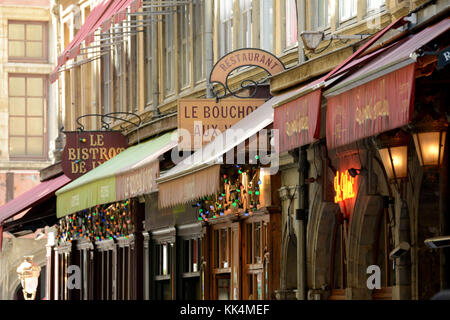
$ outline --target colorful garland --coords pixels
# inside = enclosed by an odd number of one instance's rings
[[[89,209],[83,210],[64,217],[59,220],[58,232],[57,236],[58,242],[70,242],[73,240],[87,239],[91,241],[100,241],[110,239],[115,239],[119,237],[126,237],[134,231],[134,227],[131,221],[131,212],[128,199],[127,201],[104,205],[98,205]]]
[[[239,215],[242,211],[247,217],[257,210],[260,203],[260,187],[263,182],[259,179],[260,169],[253,166],[247,165],[243,166],[237,165],[222,168],[221,180],[222,190],[215,195],[204,197],[192,206],[197,207],[199,221],[212,219],[229,214]]]

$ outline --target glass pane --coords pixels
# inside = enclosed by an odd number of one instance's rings
[[[43,57],[43,49],[42,42],[27,42],[26,45],[26,52],[27,57],[37,58],[42,57]]]
[[[25,138],[21,137],[11,137],[9,141],[10,153],[10,155],[24,155],[25,153]]]
[[[24,42],[20,41],[9,41],[9,56],[12,57],[24,57],[25,55],[25,51]]]
[[[10,135],[25,135],[25,118],[20,117],[11,117],[10,120],[9,124],[10,128],[9,129]]]
[[[14,77],[10,77],[9,80],[9,95],[12,96],[25,96],[25,78],[21,77],[22,78]]]
[[[219,279],[217,280],[218,294],[218,300],[230,300],[230,279]]]
[[[252,249],[252,235],[253,237],[252,230],[252,224],[248,223],[250,224],[247,224],[247,240],[246,238],[247,244],[247,264],[252,264],[253,262]]]
[[[168,273],[168,246],[169,245],[165,244],[163,246],[163,275],[167,275]]]
[[[257,263],[261,263],[261,224],[262,223],[258,222],[256,223],[255,224],[255,262]]]
[[[30,96],[43,96],[43,83],[42,78],[27,78],[27,95]]]
[[[38,40],[38,41],[42,40],[43,36],[43,26],[41,25],[27,25],[26,36],[28,41],[29,40]]]
[[[27,147],[28,151],[27,154],[30,155],[34,155],[39,156],[43,154],[43,138],[39,137],[31,137],[26,140],[28,140]]]
[[[25,115],[25,98],[9,98],[9,111],[10,115]]]
[[[28,98],[27,101],[27,113],[28,115],[37,116],[42,116],[43,114],[43,99],[41,98]]]
[[[27,135],[42,135],[43,133],[43,123],[42,118],[28,118],[27,125]]]
[[[22,24],[9,24],[9,39],[20,40],[24,40],[25,31],[25,26]]]
[[[224,268],[228,268],[229,266],[227,254],[227,230],[225,229],[223,229],[219,232],[221,232],[221,256],[223,265],[221,266]]]
[[[214,250],[214,256],[215,258],[214,265],[217,269],[218,268],[220,267],[219,252],[219,230],[214,230],[214,245],[215,243]]]

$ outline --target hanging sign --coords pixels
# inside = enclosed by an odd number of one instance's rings
[[[178,126],[180,139],[178,148],[182,150],[195,150],[212,141],[217,136],[255,110],[266,101],[263,99],[223,99],[216,103],[216,99],[180,99],[178,106]]]
[[[127,138],[119,132],[111,131],[90,131],[84,132],[75,131],[73,132],[65,132],[66,138],[66,144],[61,157],[62,166],[64,174],[73,180],[77,178],[115,156],[127,148],[128,144]]]
[[[326,131],[327,141],[327,147],[331,149],[349,144],[363,138],[368,137],[409,124],[412,116],[413,106],[413,98],[415,78],[415,63],[410,65],[335,96],[328,98]]]
[[[439,52],[437,66],[437,70],[439,70],[450,64],[450,47],[448,47]]]
[[[223,98],[228,91],[238,97],[240,97],[232,92],[228,86],[228,78],[231,72],[241,67],[248,66],[252,66],[262,68],[270,75],[274,75],[285,70],[284,64],[275,56],[269,52],[261,49],[251,48],[241,49],[235,50],[225,55],[216,62],[210,74],[209,83],[213,84],[215,83],[219,84],[223,87],[225,92]],[[241,85],[244,89],[246,83],[251,83],[257,86],[255,81],[249,79],[242,81]]]

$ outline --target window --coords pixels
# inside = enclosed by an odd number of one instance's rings
[[[367,11],[380,11],[382,6],[386,5],[385,4],[385,0],[367,0]]]
[[[101,50],[105,53],[102,55],[101,60],[102,79],[101,80],[102,90],[101,95],[102,93],[102,113],[105,114],[111,112],[111,53],[110,48],[109,46]],[[105,45],[109,43],[109,40],[101,40],[102,45]],[[107,38],[109,37],[109,32],[101,37]]]
[[[127,112],[138,112],[138,82],[139,84],[138,73],[139,49],[138,47],[139,43],[137,33],[130,33],[129,46],[128,69],[127,73],[128,77],[128,83],[129,89],[128,88]],[[138,23],[135,17],[130,17],[130,25],[134,26]],[[127,32],[136,32],[137,27],[130,27]]]
[[[183,257],[184,255],[183,264],[183,273],[190,273],[199,272],[200,270],[201,245],[201,239],[188,239],[183,241]]]
[[[174,92],[174,42],[173,29],[174,21],[173,14],[169,14],[165,16],[164,31],[164,35],[165,43],[164,47],[165,79],[165,95],[168,96]]]
[[[194,16],[193,22],[194,40],[194,73],[195,81],[198,82],[205,79],[205,53],[204,27],[204,0],[198,0],[194,2],[193,8]]]
[[[47,24],[43,22],[23,22],[9,21],[8,26],[8,55],[10,61],[45,62],[47,61]]]
[[[273,51],[273,0],[260,0],[260,47],[265,50],[270,52]]]
[[[46,154],[45,127],[46,101],[46,77],[38,75],[10,75],[8,91],[9,95],[9,152],[11,157],[22,157],[45,158]]]
[[[189,8],[186,4],[180,7],[178,18],[178,28],[179,50],[179,71],[180,69],[179,82],[180,88],[186,88],[190,83],[190,47],[189,42],[190,21]]]
[[[221,0],[220,3],[220,51],[221,56],[226,54],[232,50],[233,38],[233,26],[232,22],[233,14],[233,1],[227,0]]]
[[[126,81],[125,77],[126,73],[126,59],[125,44],[122,38],[116,40],[118,41],[114,44],[113,53],[113,109],[112,111],[116,112],[121,111],[125,111],[124,104],[126,102],[125,93],[125,87]],[[112,29],[114,33],[120,32],[120,28],[124,26],[123,23],[120,23],[117,29],[113,28]]]
[[[248,48],[252,47],[252,0],[240,0],[240,26],[241,48]]]
[[[357,0],[340,0],[339,3],[339,15],[340,21],[344,21],[356,16],[357,12]]]
[[[293,46],[297,44],[297,17],[296,0],[285,0],[285,9],[286,25],[286,29],[285,48],[288,48]]]
[[[324,29],[328,27],[330,23],[330,17],[328,8],[329,2],[329,0],[318,0],[317,3],[317,12],[316,10],[317,16],[317,28],[320,29]]]
[[[231,228],[223,228],[214,230],[214,268],[221,268],[225,269],[231,267],[231,262],[230,258],[231,252]]]
[[[144,46],[145,64],[145,71],[144,80],[146,84],[145,87],[146,88],[145,93],[145,105],[148,106],[152,103],[153,97],[153,93],[152,80],[154,76],[152,70],[152,61],[153,57],[152,52],[154,39],[152,39],[152,30],[150,26],[144,27],[144,36],[145,42]]]

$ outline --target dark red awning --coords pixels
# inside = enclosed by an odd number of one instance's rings
[[[137,11],[142,5],[142,0],[104,0],[93,9],[82,26],[73,39],[58,58],[57,61],[57,65],[50,75],[50,82],[53,83],[58,79],[58,74],[59,68],[65,64],[69,60],[74,58],[79,55],[82,42],[84,41],[85,47],[94,41],[94,33],[100,26],[102,32],[108,31],[113,23],[119,23],[126,18],[126,11],[129,6],[131,14]]]
[[[6,220],[16,215],[33,206],[43,202],[55,194],[56,191],[71,181],[71,179],[64,175],[62,175],[52,179],[48,180],[41,183],[30,190],[24,193],[18,197],[10,201],[4,205],[0,207],[0,226]]]

